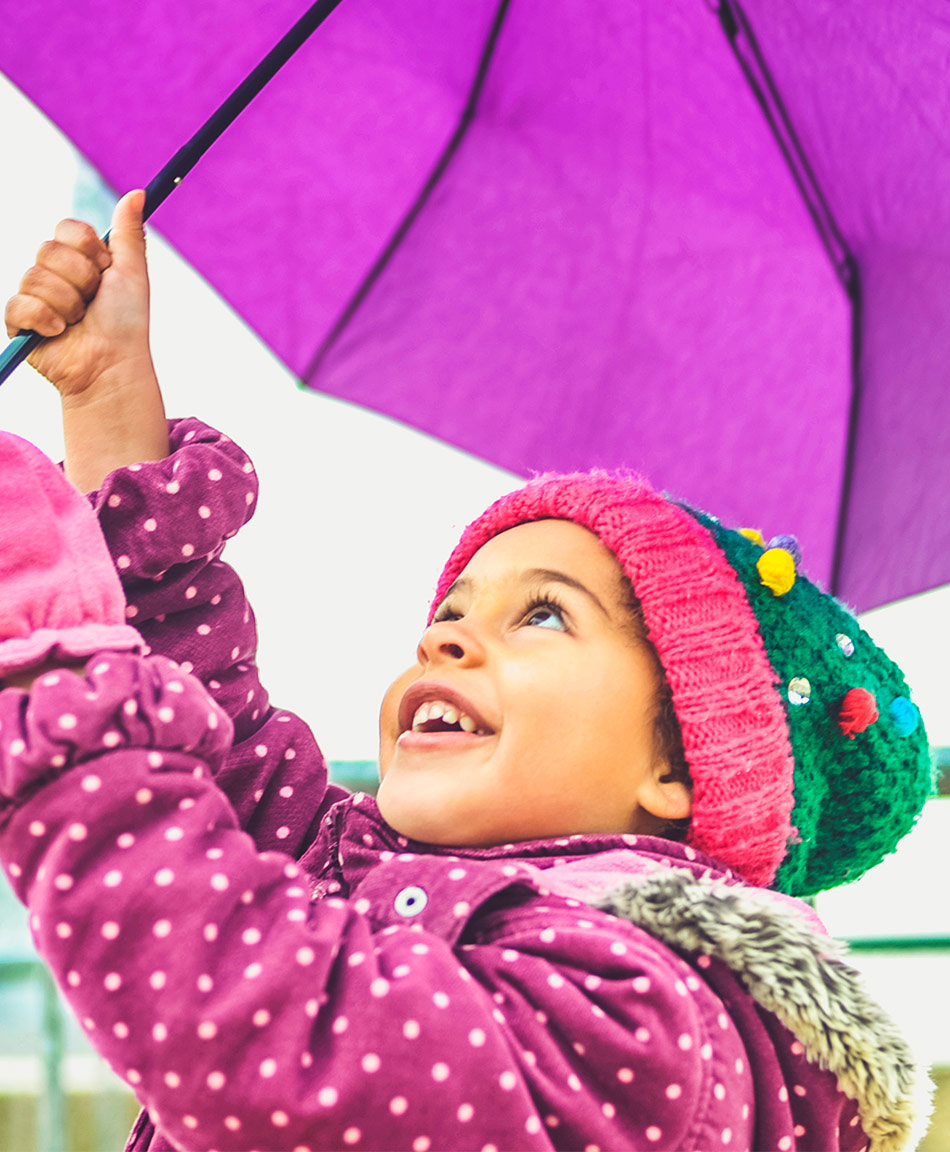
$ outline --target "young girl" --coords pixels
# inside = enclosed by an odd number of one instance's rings
[[[541,477],[496,504],[466,530],[444,569],[415,660],[382,701],[379,802],[327,784],[324,761],[304,722],[270,705],[254,668],[255,627],[240,584],[219,554],[254,510],[253,465],[232,441],[193,419],[166,422],[149,354],[141,192],[119,203],[108,250],[85,225],[64,221],[7,307],[7,329],[34,328],[50,338],[33,360],[63,393],[67,475],[89,503],[28,443],[0,436],[0,854],[15,892],[29,905],[35,941],[92,1041],[144,1104],[130,1149],[852,1149],[910,1148],[926,1115],[926,1093],[908,1050],[799,897],[856,877],[879,860],[912,825],[932,785],[926,738],[900,673],[846,611],[803,577],[795,540],[735,532],[654,492],[643,480],[603,473]]]

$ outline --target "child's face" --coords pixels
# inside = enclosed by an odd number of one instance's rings
[[[649,831],[653,815],[670,820],[690,813],[687,790],[659,782],[664,768],[654,751],[653,708],[659,674],[652,651],[634,632],[622,590],[620,568],[613,554],[587,529],[567,521],[547,520],[518,526],[493,538],[477,552],[442,602],[419,647],[416,664],[391,686],[382,704],[379,807],[386,821],[402,834],[431,844],[485,846],[577,833]]]

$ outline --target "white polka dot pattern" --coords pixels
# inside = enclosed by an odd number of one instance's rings
[[[253,469],[239,448],[194,420],[173,424],[171,457],[112,474],[96,503],[137,624],[157,658],[105,656],[81,679],[49,679],[35,691],[40,722],[27,731],[0,699],[0,778],[26,790],[37,772],[62,771],[0,830],[2,863],[19,892],[43,892],[32,927],[94,1043],[148,1100],[168,1135],[183,1147],[405,1148],[420,1152],[456,1145],[483,1149],[670,1147],[689,1137],[696,1146],[736,1149],[799,1140],[822,1146],[829,1091],[788,1041],[788,1090],[754,1134],[752,1054],[704,975],[633,928],[569,899],[521,893],[509,916],[495,912],[490,931],[479,917],[482,904],[526,876],[519,846],[501,846],[482,860],[473,855],[426,854],[384,826],[372,801],[359,796],[323,819],[339,792],[326,791],[323,761],[303,722],[271,707],[256,675],[254,623],[239,582],[217,554],[257,504]],[[530,858],[535,865],[574,859],[571,837]],[[290,860],[311,847],[306,833],[319,825],[308,875]],[[217,708],[191,677],[206,683]]]

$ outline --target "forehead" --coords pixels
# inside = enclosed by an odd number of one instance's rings
[[[521,574],[535,570],[553,570],[569,576],[596,591],[617,599],[621,592],[622,570],[615,556],[591,530],[571,521],[548,519],[518,525],[495,536],[474,554],[458,578],[476,584],[487,581],[516,579]]]

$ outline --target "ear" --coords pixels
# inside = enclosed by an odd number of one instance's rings
[[[685,819],[691,815],[692,807],[692,794],[687,784],[673,776],[668,763],[664,758],[654,763],[651,771],[643,778],[637,791],[636,799],[639,809],[662,822]]]

